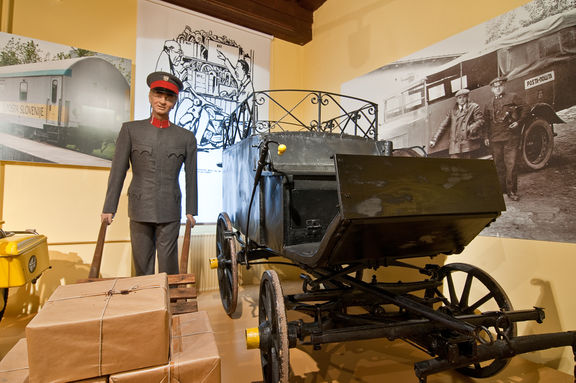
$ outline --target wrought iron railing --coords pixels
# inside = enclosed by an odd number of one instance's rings
[[[378,114],[378,107],[376,103],[354,97],[328,92],[308,90],[269,90],[255,92],[247,98],[226,118],[221,123],[221,129],[223,136],[223,148],[228,147],[241,140],[255,134],[286,131],[303,131],[322,132],[343,135],[352,135],[377,140]]]

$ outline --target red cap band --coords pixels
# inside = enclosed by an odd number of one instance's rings
[[[172,83],[167,81],[158,80],[153,82],[150,85],[150,89],[159,88],[164,88],[169,90],[177,94],[179,93],[179,90],[177,86]]]

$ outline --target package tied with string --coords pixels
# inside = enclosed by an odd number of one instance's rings
[[[221,360],[207,313],[203,311],[173,316],[172,324],[171,354],[169,363],[159,366],[113,374],[109,376],[109,383],[221,383]],[[237,381],[242,380],[238,377]]]
[[[30,383],[49,382],[55,383],[83,379],[168,363],[169,358],[170,320],[167,275],[163,273],[156,275],[100,281],[96,282],[63,286],[59,286],[36,316],[26,327]]]

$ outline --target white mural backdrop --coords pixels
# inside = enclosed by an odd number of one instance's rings
[[[150,115],[146,78],[149,73],[156,71],[170,72],[182,80],[184,88],[170,116],[172,122],[194,132],[198,143],[199,222],[215,222],[221,210],[221,168],[217,166],[221,161],[222,134],[219,123],[232,112],[238,104],[255,90],[265,90],[269,88],[270,36],[172,5],[153,0],[140,0],[138,4],[138,21],[135,81],[135,119],[144,119]]]

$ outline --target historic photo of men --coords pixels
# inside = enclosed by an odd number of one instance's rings
[[[374,100],[379,104],[379,139],[392,141],[395,149],[409,148],[413,153],[433,157],[454,157],[492,160],[496,166],[507,210],[493,225],[482,232],[487,235],[540,240],[576,242],[576,205],[573,191],[576,187],[576,152],[572,149],[576,136],[576,94],[573,90],[576,78],[576,12],[570,2],[557,2],[555,7],[546,6],[548,0],[535,0],[519,8],[342,85],[342,93]]]

